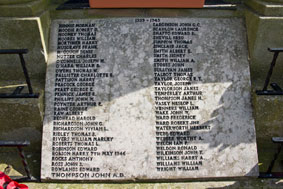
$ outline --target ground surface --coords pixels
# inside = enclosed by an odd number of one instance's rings
[[[120,184],[83,184],[85,183],[77,184],[66,184],[36,183],[26,183],[30,189],[91,189],[95,188],[100,189],[120,189],[124,188],[129,189],[212,189],[237,188],[249,189],[247,188],[265,189],[269,188],[272,189],[283,188],[283,179],[251,179],[253,180],[223,181],[211,181],[197,182],[163,183],[142,183]]]

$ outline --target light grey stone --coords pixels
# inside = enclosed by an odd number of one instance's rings
[[[57,20],[53,22],[52,28],[49,60],[46,83],[46,107],[43,131],[41,179],[46,180],[50,179],[59,180],[131,180],[205,178],[223,177],[258,176],[256,141],[254,123],[252,112],[250,94],[250,78],[244,22],[240,19],[221,19],[177,18],[171,19],[163,18],[125,19],[73,20]],[[91,36],[96,36],[97,48],[90,54],[96,54],[96,59],[101,60],[96,73],[108,73],[108,77],[86,77],[80,73],[74,82],[58,82],[62,57],[59,57],[58,38],[59,24],[96,24],[84,28],[93,28]],[[87,137],[81,140],[89,140],[91,149],[80,149],[77,142],[81,139],[74,133],[82,133],[77,131],[56,131],[63,126],[54,125],[56,120],[54,115],[64,111],[56,109],[61,107],[57,103],[63,101],[57,98],[64,92],[55,93],[67,87],[56,87],[56,82],[60,84],[68,84],[72,83],[78,86],[82,78],[94,78],[94,87],[85,87],[95,92],[88,98],[88,102],[102,102],[97,106],[88,106],[87,110],[81,111],[81,115],[69,116],[70,120],[62,120],[58,123],[77,123]],[[189,41],[184,53],[163,53],[162,56],[179,55],[194,62],[188,61],[181,66],[186,71],[180,71],[171,63],[178,58],[169,58],[170,65],[166,67],[157,67],[157,52],[153,53],[158,40],[155,32],[159,28],[164,31],[170,29],[170,39],[166,42],[171,43],[174,33],[181,28],[196,29],[193,36],[190,30],[178,35]],[[66,104],[62,107],[69,109],[79,105],[74,93],[69,100],[76,105]],[[76,121],[79,116],[95,116],[95,120],[89,121]],[[167,68],[168,77],[157,76],[163,73],[155,68]],[[161,23],[179,24],[175,27],[165,26],[154,26]],[[194,26],[180,27],[181,23],[194,23]],[[88,122],[102,124],[102,126],[87,126]],[[78,33],[69,31],[68,33],[76,33],[73,42],[78,41]],[[185,78],[175,77],[176,73],[183,73]],[[103,130],[90,132],[88,128],[96,128]],[[172,116],[187,116],[183,120]],[[79,162],[67,167],[67,162]],[[71,148],[58,150],[58,146]],[[157,81],[165,78],[169,79],[165,82]],[[99,138],[109,141],[94,141]],[[76,128],[76,126],[64,126],[66,128]],[[163,100],[159,98],[173,98],[169,100]],[[74,30],[83,28],[77,25]],[[67,142],[59,145],[55,142]],[[86,172],[86,168],[95,168]],[[82,61],[87,59],[74,58]],[[176,50],[177,43],[173,42]],[[72,161],[68,158],[77,158]],[[169,108],[176,110],[163,110]],[[183,121],[177,123],[170,121]],[[70,68],[74,74],[74,68]],[[169,50],[174,48],[164,48]],[[69,63],[73,65],[78,63]],[[64,136],[55,136],[59,134]]]

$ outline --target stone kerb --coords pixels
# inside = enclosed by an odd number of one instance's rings
[[[282,37],[283,33],[283,0],[247,0],[243,2],[247,5],[246,12],[246,23],[248,34],[248,38],[250,58],[253,98],[254,113],[255,117],[257,138],[258,149],[260,166],[259,167],[261,172],[265,172],[272,159],[277,147],[278,146],[271,142],[271,137],[278,136],[282,133],[282,129],[279,126],[283,124],[282,115],[282,110],[280,106],[283,100],[282,96],[258,96],[255,94],[255,90],[261,90],[263,86],[273,55],[273,53],[268,52],[267,48],[279,48],[283,46],[283,41]],[[276,82],[279,86],[283,87],[282,73],[283,65],[281,64],[283,60],[282,55],[279,55],[274,71],[272,75],[271,82]],[[278,172],[282,171],[282,166],[275,164],[273,171]]]

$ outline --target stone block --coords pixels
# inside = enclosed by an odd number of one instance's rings
[[[266,137],[268,138],[258,138],[257,140],[257,144],[259,160],[259,171],[263,173],[266,173],[271,163],[274,158],[275,153],[277,153],[279,144],[274,144],[271,139],[271,137]],[[283,167],[282,165],[283,159],[282,152],[281,152],[273,167],[272,172],[281,172],[283,171]]]
[[[283,16],[283,5],[282,7],[283,1],[279,0],[245,0],[244,3],[250,8],[256,12],[263,16]]]
[[[266,172],[277,150],[277,144],[272,143],[271,138],[275,136],[282,136],[283,130],[282,124],[283,124],[282,114],[283,110],[282,108],[283,98],[282,96],[257,96],[254,91],[262,89],[274,54],[267,51],[267,48],[283,48],[283,40],[282,38],[283,32],[282,2],[278,1],[266,1],[250,0],[244,2],[253,10],[247,9],[246,12],[246,21],[248,36],[251,70],[253,93],[253,103],[257,137],[257,141],[259,160],[259,168],[261,172]],[[283,56],[281,53],[277,59],[277,63],[270,81],[276,83],[282,87],[283,85],[282,75],[283,65],[281,64],[283,60]],[[275,172],[282,172],[283,168],[281,155],[276,162],[272,171]]]
[[[26,64],[27,69],[31,78],[38,79],[44,79],[45,75],[46,64],[47,56],[47,42],[49,29],[49,25],[50,21],[48,12],[46,12],[39,17],[20,19],[22,18],[0,18],[0,49],[28,49],[29,51],[24,57]],[[22,70],[19,57],[17,54],[11,55],[0,55],[0,80],[23,80],[24,76]]]
[[[22,3],[18,3],[20,2],[16,0],[17,1],[12,1],[8,3],[5,1],[1,3],[0,1],[0,17],[30,17],[38,15],[46,10],[47,4],[48,6],[48,2],[47,0],[43,0],[29,1],[27,0]]]
[[[142,17],[146,16],[146,9],[88,9],[87,11],[87,15],[90,19],[92,16],[97,17],[97,16],[104,17]]]
[[[282,114],[283,110],[282,103],[283,105],[283,96],[268,96],[266,95],[262,96],[258,96],[254,95],[253,99],[253,103],[255,116],[256,128],[257,134],[257,138],[260,139],[271,140],[271,137],[279,136],[283,135],[283,118]]]
[[[147,15],[145,9],[87,9],[67,10],[61,10],[59,11],[54,9],[59,5],[57,4],[54,5],[50,7],[54,7],[51,10],[51,15],[52,19],[83,19],[87,18],[96,19],[110,17],[144,17]]]
[[[22,161],[21,157],[19,156],[17,148],[11,148],[9,152],[0,152],[1,161],[0,162],[0,171],[3,172],[5,171],[6,174],[11,177],[17,177],[26,176],[26,174]],[[26,151],[24,147],[24,150],[27,162],[32,176],[38,179],[39,178],[40,168],[40,153],[34,151],[30,152]]]
[[[262,16],[252,11],[246,10],[246,23],[248,31],[248,37],[250,57],[252,83],[263,83],[265,79],[271,63],[274,53],[269,52],[267,49],[270,48],[278,48],[283,47],[283,37],[282,39],[283,31],[283,17],[278,17]],[[282,74],[283,66],[281,63],[283,60],[283,55],[280,54],[277,61],[272,77],[271,82],[276,82],[282,86],[283,86]]]
[[[273,137],[283,137],[283,121],[282,114],[283,110],[282,106],[283,100],[283,96],[258,96],[253,93],[253,102],[255,122],[256,124],[257,143],[259,159],[259,167],[261,172],[266,172],[270,164],[274,157],[274,155],[277,151],[278,147],[278,144],[273,143],[271,139]],[[283,172],[282,160],[282,156],[279,157],[274,166],[273,172]]]
[[[31,81],[35,93],[40,93],[40,97],[27,99],[28,98],[20,99],[10,99],[4,98],[0,99],[0,140],[28,140],[32,143],[29,147],[25,147],[26,151],[40,152],[41,140],[42,123],[43,115],[43,100],[44,96],[43,85],[42,83],[38,83]],[[0,93],[10,93],[14,90],[16,86],[25,85],[25,82],[18,81],[13,81],[9,82],[0,82]],[[6,152],[11,150],[11,148],[0,148],[1,152]],[[27,87],[21,92],[23,93],[27,93]]]

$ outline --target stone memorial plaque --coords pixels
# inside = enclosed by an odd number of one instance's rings
[[[128,180],[204,178],[221,177],[258,176],[256,140],[250,97],[250,78],[244,22],[240,19],[232,18],[226,19],[192,18],[124,18],[122,19],[72,20],[57,20],[53,21],[46,84],[46,107],[43,131],[41,179],[49,180]]]

